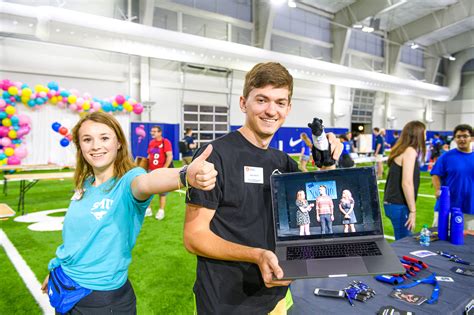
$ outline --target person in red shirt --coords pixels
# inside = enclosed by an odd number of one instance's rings
[[[316,206],[316,211],[317,221],[321,223],[321,233],[324,234],[328,233],[331,234],[333,233],[332,227],[332,223],[334,220],[334,205],[331,197],[327,195],[327,187],[322,184],[319,188],[320,195],[317,197],[315,202]]]
[[[150,133],[153,139],[149,143],[147,152],[148,154],[149,167],[148,168],[150,172],[156,169],[161,168],[167,168],[171,165],[173,157],[171,142],[167,139],[163,137],[162,127],[158,126],[152,126]],[[166,197],[167,193],[161,193],[160,196],[160,207],[156,215],[155,219],[161,220],[165,217],[165,213]],[[152,216],[152,209],[148,208],[145,216]]]

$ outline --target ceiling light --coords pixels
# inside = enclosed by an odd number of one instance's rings
[[[363,25],[361,24],[355,24],[354,23],[353,28],[358,29],[362,29],[363,27]]]
[[[451,55],[447,58],[451,61],[455,61],[457,59],[453,56]]]
[[[374,28],[369,26],[363,26],[362,31],[367,33],[371,33],[374,32]]]
[[[297,7],[296,6],[296,2],[293,0],[288,0],[288,7],[293,8]]]
[[[415,49],[419,48],[419,45],[414,42],[412,42],[410,46],[411,49]]]

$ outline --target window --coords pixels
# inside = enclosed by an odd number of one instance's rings
[[[357,89],[353,89],[353,100],[352,119],[352,123],[356,123],[371,124],[372,122],[372,116],[373,108],[375,101],[375,92]]]
[[[229,129],[229,109],[225,106],[190,104],[183,104],[183,131],[187,128],[193,128],[193,134],[199,147],[228,133]]]

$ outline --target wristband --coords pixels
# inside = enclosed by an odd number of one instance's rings
[[[179,178],[182,186],[184,187],[188,187],[187,176],[186,178],[187,173],[187,169],[188,165],[185,165],[179,172]]]

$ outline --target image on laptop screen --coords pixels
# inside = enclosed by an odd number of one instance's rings
[[[383,235],[377,185],[374,168],[370,167],[343,169],[303,173],[296,173],[273,175],[271,180],[275,231],[278,241],[306,239],[339,238],[356,236]],[[301,227],[309,223],[309,231]]]

